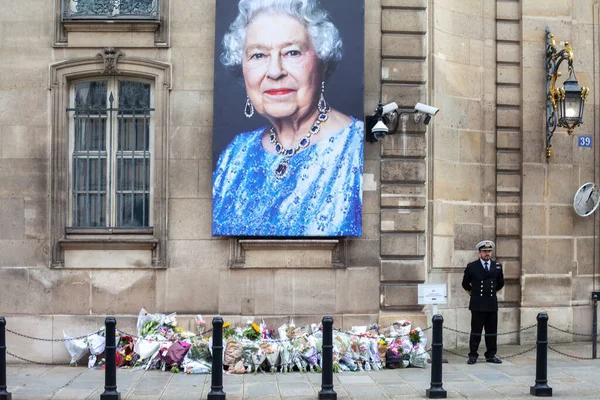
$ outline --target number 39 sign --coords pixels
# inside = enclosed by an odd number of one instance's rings
[[[578,146],[581,147],[589,147],[589,148],[593,147],[592,142],[593,144],[592,137],[593,136],[578,136]]]

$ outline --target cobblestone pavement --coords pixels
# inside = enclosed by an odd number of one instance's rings
[[[529,393],[529,387],[535,384],[535,350],[525,354],[505,359],[503,364],[497,365],[479,361],[474,365],[466,365],[466,359],[449,353],[443,353],[448,362],[443,365],[443,384],[449,399],[510,399],[533,398]],[[104,389],[104,371],[92,370],[82,367],[51,367],[23,364],[10,364],[7,375],[8,391],[12,393],[13,400],[36,399],[70,400],[99,399]],[[429,365],[426,369],[413,368],[364,372],[347,372],[334,375],[334,389],[340,399],[417,399],[426,398],[425,391],[430,387],[431,369]],[[117,377],[117,386],[123,400],[169,400],[206,399],[211,383],[210,375],[188,375],[165,372],[119,369]],[[321,384],[321,375],[317,373],[260,374],[254,375],[224,375],[224,386],[227,399],[317,399]],[[553,397],[567,399],[600,399],[600,360],[574,359],[549,350],[548,359],[548,384],[553,390]],[[563,353],[584,358],[591,358],[592,346],[590,342],[551,346]],[[531,346],[500,346],[500,356],[509,356],[531,348]],[[457,353],[466,355],[467,349],[457,349]]]

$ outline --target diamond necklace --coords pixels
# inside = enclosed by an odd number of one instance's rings
[[[274,172],[275,177],[281,179],[287,175],[289,171],[289,162],[292,156],[293,156],[301,149],[307,148],[310,144],[310,138],[319,132],[321,123],[327,121],[330,109],[328,106],[324,112],[320,112],[316,120],[306,134],[295,147],[287,149],[278,141],[276,132],[274,127],[272,125],[269,131],[269,142],[275,144],[275,150],[277,154],[284,156],[283,160],[279,162]]]

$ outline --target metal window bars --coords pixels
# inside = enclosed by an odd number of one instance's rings
[[[67,108],[67,112],[72,114],[71,120],[74,125],[74,143],[72,155],[72,226],[86,228],[137,228],[150,226],[150,197],[151,193],[150,176],[151,164],[150,135],[151,112],[155,110],[143,104],[122,104],[118,107],[114,107],[114,97],[111,91],[109,98],[109,106],[84,104],[76,99],[75,108]]]
[[[129,20],[143,20],[158,21],[160,18],[160,0],[62,0],[62,21],[85,20],[114,20],[118,19]]]

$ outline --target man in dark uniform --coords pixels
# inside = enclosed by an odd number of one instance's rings
[[[464,272],[462,286],[470,295],[469,309],[472,315],[471,322],[471,332],[469,344],[470,348],[468,364],[474,364],[479,356],[477,351],[480,343],[483,327],[486,334],[497,334],[498,304],[496,293],[504,287],[504,279],[502,265],[490,259],[495,245],[492,241],[485,240],[477,244],[476,248],[479,253],[479,259],[468,264]],[[497,348],[497,336],[485,336],[486,351],[484,355],[487,362],[499,364],[503,362],[496,356]]]

